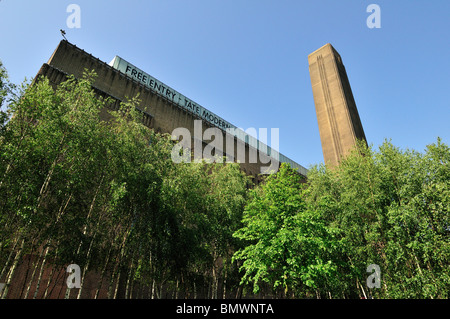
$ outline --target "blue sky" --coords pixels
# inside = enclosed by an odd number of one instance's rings
[[[323,162],[323,158],[309,75],[307,55],[327,43],[331,43],[340,54],[344,62],[368,142],[377,147],[387,138],[402,149],[408,148],[422,151],[440,136],[446,144],[450,144],[450,40],[450,0],[398,0],[394,1],[370,0],[319,0],[311,1],[291,0],[167,0],[163,1],[111,0],[107,1],[19,0],[0,0],[0,57],[15,83],[34,77],[43,63],[47,62],[62,37],[59,30],[64,28],[69,41],[107,63],[118,55],[235,125],[244,128],[280,128],[280,152],[306,167]],[[366,24],[368,4],[378,4],[381,9],[381,29],[369,29]],[[81,28],[68,28],[66,21],[69,15],[65,10],[71,2],[81,7]]]

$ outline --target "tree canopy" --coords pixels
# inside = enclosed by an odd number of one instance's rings
[[[306,182],[286,163],[276,173],[265,177],[263,183],[256,185],[241,170],[238,163],[175,163],[170,159],[173,142],[168,134],[158,134],[142,124],[137,110],[138,97],[122,102],[119,109],[111,109],[112,100],[97,96],[91,87],[96,74],[86,70],[82,80],[71,76],[55,88],[44,77],[20,88],[8,82],[6,69],[0,64],[0,101],[7,109],[0,114],[0,282],[6,283],[1,298],[47,298],[54,296],[69,298],[237,298],[244,296],[296,298],[448,298],[450,287],[450,220],[450,149],[440,138],[422,152],[400,149],[387,140],[377,149],[361,144],[337,166],[316,165],[310,168]],[[64,269],[70,264],[78,264],[81,270],[81,288],[56,291],[67,276]],[[380,268],[379,288],[368,286],[370,264]],[[107,121],[101,115],[106,109],[109,114]],[[92,272],[97,276],[95,281],[90,280]]]
[[[241,267],[244,271],[243,283],[252,282],[257,292],[261,282],[274,289],[282,287],[294,297],[349,298],[448,298],[450,286],[450,222],[449,218],[450,148],[439,139],[435,143],[429,145],[424,154],[409,150],[403,151],[386,141],[375,151],[361,143],[350,156],[346,157],[337,167],[315,166],[310,169],[306,185],[298,183],[298,178],[289,167],[283,165],[276,176],[269,177],[266,183],[252,192],[243,217],[244,226],[234,234],[249,243],[235,254],[235,258],[245,261]],[[381,274],[379,289],[367,287],[368,265],[379,265]]]

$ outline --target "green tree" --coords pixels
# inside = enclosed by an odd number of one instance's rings
[[[319,213],[327,224],[335,230],[341,243],[341,253],[335,256],[342,284],[342,296],[367,298],[371,295],[382,298],[447,298],[449,291],[449,273],[447,265],[450,258],[448,251],[448,230],[449,148],[438,139],[437,144],[428,145],[425,155],[411,150],[403,151],[386,141],[380,147],[378,153],[361,144],[352,154],[344,159],[338,167],[315,166],[311,169],[308,176],[309,194],[306,201]],[[369,289],[366,285],[366,267],[371,264],[378,264],[381,270],[381,289]]]
[[[253,283],[253,292],[257,293],[264,283],[283,296],[306,297],[327,293],[327,281],[331,279],[336,271],[336,266],[330,257],[335,245],[332,233],[327,229],[325,224],[309,209],[304,199],[305,188],[300,175],[286,164],[282,164],[277,174],[270,175],[262,186],[252,191],[250,200],[244,211],[243,222],[244,226],[235,233],[236,237],[249,243],[244,248],[235,253],[234,258],[242,263],[241,270],[245,271],[241,283]]]

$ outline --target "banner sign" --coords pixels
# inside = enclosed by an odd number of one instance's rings
[[[204,108],[190,99],[143,71],[118,56],[117,55],[110,64],[111,66],[146,86],[157,92],[164,97],[186,110],[197,115],[202,119],[224,130],[228,128],[236,128],[236,127],[210,111]]]

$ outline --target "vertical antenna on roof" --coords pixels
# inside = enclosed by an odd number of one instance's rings
[[[61,34],[66,41],[67,41],[66,37],[65,36],[66,33],[65,30],[60,29]]]

